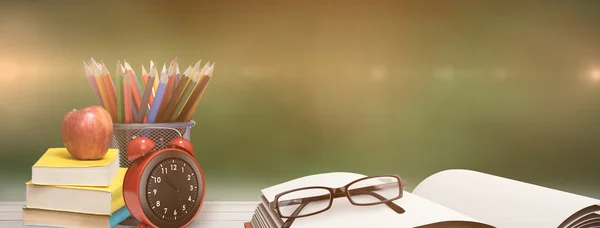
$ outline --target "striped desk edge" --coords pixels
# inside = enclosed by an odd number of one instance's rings
[[[245,222],[247,222],[251,219],[255,209],[259,202],[249,201],[208,201],[203,204],[201,211],[196,219],[187,227],[196,228],[239,228],[243,227]],[[0,202],[0,227],[5,228],[30,228],[32,227],[22,225],[22,208],[25,202],[12,202]],[[134,226],[126,225],[119,225],[118,228],[128,228]],[[127,224],[128,221],[125,221],[121,224]]]

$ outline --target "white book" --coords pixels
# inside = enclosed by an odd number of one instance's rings
[[[569,228],[600,227],[600,200],[479,172],[453,169],[440,172],[430,176],[417,185],[412,192],[404,192],[403,197],[393,202],[405,210],[403,214],[396,213],[384,204],[371,206],[354,206],[344,197],[334,199],[330,210],[314,215],[295,219],[291,227],[298,228],[361,227],[504,227],[514,228],[547,227]],[[275,223],[279,228],[286,219],[281,219],[269,205],[277,194],[285,191],[307,186],[340,187],[365,176],[361,174],[342,172],[306,176],[263,189],[262,205],[265,210],[258,210],[262,215]]]
[[[105,187],[80,186],[60,185],[38,185],[34,184],[30,181],[26,183],[26,207],[28,208],[89,214],[105,215],[109,215],[126,205],[123,198],[123,183],[127,168],[120,168],[109,186]]]

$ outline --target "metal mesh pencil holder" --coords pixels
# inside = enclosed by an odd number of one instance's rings
[[[133,163],[127,159],[126,153],[127,147],[132,140],[138,137],[143,136],[150,138],[155,142],[156,146],[151,152],[159,150],[165,149],[170,141],[176,138],[182,137],[190,141],[190,134],[191,128],[196,125],[194,121],[187,122],[166,123],[146,124],[129,124],[113,123],[113,134],[110,147],[113,148],[119,149],[120,167],[127,168]]]

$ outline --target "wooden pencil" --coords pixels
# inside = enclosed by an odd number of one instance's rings
[[[175,65],[176,71],[175,85],[177,85],[179,82],[181,78],[181,76],[178,63],[176,61]]]
[[[155,99],[149,114],[148,117],[147,123],[155,123],[157,118],[158,110],[160,107],[163,97],[166,85],[168,81],[168,78],[166,74],[167,73],[163,74],[161,72],[160,80],[154,80],[156,81],[160,81],[158,88],[156,91],[156,94]],[[156,71],[156,68],[153,68],[153,70],[151,73]]]
[[[198,84],[190,98],[186,103],[184,108],[182,110],[177,119],[177,122],[185,122],[190,121],[198,104],[202,97],[209,83],[212,78],[212,76],[214,69],[214,62],[207,70],[203,70],[202,73],[203,77]]]
[[[130,71],[133,76],[134,81],[135,79],[135,84],[131,83],[136,87],[137,87],[138,95],[139,93],[140,99],[143,95],[144,91],[143,91],[145,87],[144,86],[142,82],[142,80],[135,72],[129,63],[125,62]]]
[[[133,70],[130,65],[126,62],[124,63],[127,74],[127,75],[130,79],[131,84],[132,82],[132,86],[131,91],[137,108],[138,107],[139,109],[141,102],[141,98],[140,91],[138,88],[134,74]]]
[[[138,89],[140,93],[140,96],[143,97],[145,86],[144,82],[143,81],[143,74],[139,74],[139,75],[134,72],[136,71],[132,69],[132,74],[133,72],[134,77],[136,80],[136,84],[138,85]]]
[[[84,67],[86,78],[91,86],[93,91],[101,106],[105,106],[104,105],[97,83],[95,79],[92,71],[86,62],[84,60]]]
[[[153,84],[152,90],[152,94],[150,96],[149,106],[151,107],[153,103],[156,93],[156,88]],[[153,62],[151,60],[150,65],[149,72],[152,73],[152,70],[155,69],[155,66]],[[155,86],[159,79],[160,79],[158,75],[155,77],[157,77],[154,82]]]
[[[139,112],[135,104],[135,102],[132,102],[131,106],[133,107],[131,107],[132,113],[132,123],[139,123],[136,120],[137,115],[138,117]],[[135,86],[132,82],[131,87],[135,87]]]
[[[132,89],[131,78],[129,77],[124,77],[123,84],[124,107],[124,122],[127,123],[133,123],[133,116],[132,107],[133,109],[132,100]]]
[[[172,67],[170,67],[167,71],[165,65],[163,65],[163,67],[162,71],[166,70],[167,74],[168,80],[165,91],[165,93],[163,96],[163,101],[159,110],[159,116],[162,116],[165,108],[167,105],[171,97],[172,93],[174,89],[174,82],[175,78],[173,76],[172,71],[174,71]]]
[[[171,96],[165,109],[161,114],[159,117],[158,121],[163,122],[167,122],[169,118],[170,118],[176,107],[178,101],[181,96],[185,90],[186,87],[190,79],[196,71],[199,67],[200,62],[198,62],[191,71],[190,74],[192,75],[185,75],[183,76],[181,81],[176,87]]]
[[[149,113],[154,97],[155,91],[154,92],[153,82],[151,82],[149,86],[150,90],[150,95],[146,112]],[[143,64],[142,65],[142,76],[144,87],[148,86],[147,81],[148,83],[148,78],[149,76]],[[147,121],[147,115],[144,115],[143,119],[143,123],[146,123]]]
[[[116,79],[116,95],[117,115],[117,121],[115,122],[122,123],[123,123],[124,119],[124,106],[123,101],[124,103],[123,90],[123,67],[119,60],[117,64],[117,69],[115,77]]]
[[[142,78],[144,87],[146,86],[147,82],[149,76],[143,64],[142,65]]]
[[[104,63],[101,63],[102,69],[102,76],[104,83],[106,91],[105,92],[107,95],[107,100],[110,107],[110,109],[113,114],[112,118],[117,119],[117,115],[116,96],[115,87],[110,76],[110,74]]]
[[[154,87],[154,91],[156,92],[158,88],[159,82],[161,80],[155,80]],[[152,67],[152,66],[156,67],[154,63],[154,62],[151,61],[151,69]]]
[[[113,119],[116,119],[112,110],[110,104],[108,100],[108,96],[106,92],[105,84],[103,79],[101,76],[101,71],[95,63],[93,64],[94,78],[97,84],[104,104],[104,108],[106,109]]]
[[[142,98],[142,103],[141,108],[137,116],[136,117],[136,122],[143,122],[147,112],[148,108],[148,104],[153,85],[155,80],[156,76],[151,74],[148,78],[147,80],[146,87],[144,90],[144,94]]]
[[[191,77],[180,99],[178,99],[175,110],[174,111],[169,118],[170,123],[171,122],[175,122],[176,121],[179,114],[183,108],[185,104],[196,87],[197,83],[202,76],[201,72],[194,75],[196,76]],[[208,63],[205,65],[208,66]]]

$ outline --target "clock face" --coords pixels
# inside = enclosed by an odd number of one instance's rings
[[[148,207],[155,217],[165,222],[174,222],[179,221],[189,215],[194,213],[198,198],[199,190],[198,175],[189,163],[179,158],[166,158],[159,162],[150,170],[146,184],[145,193]]]

